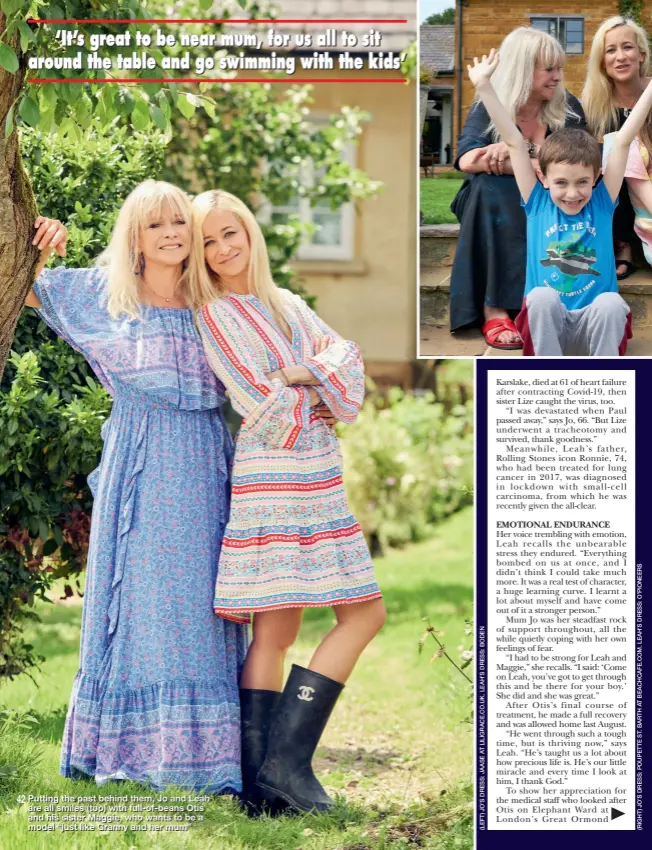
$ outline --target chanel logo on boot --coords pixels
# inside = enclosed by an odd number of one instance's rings
[[[305,701],[313,701],[312,693],[314,693],[315,689],[309,686],[300,686],[299,689],[300,693],[298,695],[298,699]]]

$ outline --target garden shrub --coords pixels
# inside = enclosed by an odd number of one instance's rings
[[[367,398],[356,422],[341,429],[341,439],[345,465],[345,485],[352,510],[375,551],[424,539],[438,521],[471,503],[473,480],[472,406],[470,402],[456,404],[449,408],[430,392],[416,396],[394,387],[385,398],[373,394]]]

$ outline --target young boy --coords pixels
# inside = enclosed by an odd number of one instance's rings
[[[515,322],[524,342],[523,354],[544,356],[579,355],[617,356],[624,353],[631,334],[631,316],[628,306],[618,293],[612,238],[612,217],[624,176],[629,148],[652,106],[652,85],[647,87],[620,131],[616,134],[603,180],[596,185],[601,171],[601,158],[598,144],[585,130],[565,129],[552,133],[540,148],[539,165],[544,178],[542,186],[532,166],[527,144],[509,113],[497,97],[490,80],[499,63],[499,56],[493,48],[488,56],[468,67],[469,75],[503,141],[508,145],[514,173],[527,217],[527,264],[524,304]]]

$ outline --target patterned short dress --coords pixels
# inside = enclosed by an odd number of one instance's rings
[[[648,263],[652,263],[652,211],[646,208],[645,201],[638,187],[646,187],[652,180],[652,163],[649,151],[637,137],[630,146],[625,173],[626,185],[634,212],[634,231],[640,239],[645,259]],[[603,169],[607,169],[608,157],[617,133],[612,133],[604,135],[603,156]]]
[[[245,417],[237,438],[233,472],[231,512],[223,540],[213,607],[222,618],[247,623],[252,612],[294,607],[322,607],[373,599],[381,596],[366,541],[347,504],[343,483],[339,444],[333,430],[312,411],[306,386],[284,386],[282,381],[265,375],[285,366],[304,364],[321,382],[315,389],[337,418],[347,423],[355,420],[364,396],[364,369],[357,344],[342,339],[316,316],[300,297],[282,289],[292,340],[287,338],[260,299],[252,295],[229,294],[203,308],[197,318],[209,363],[226,388],[234,408]],[[315,343],[327,334],[336,340],[321,354],[315,355]]]
[[[173,783],[185,789],[217,793],[241,789],[238,678],[247,648],[246,629],[215,616],[212,606],[218,556],[228,511],[231,441],[220,411],[225,391],[208,366],[191,310],[141,306],[141,319],[112,319],[107,310],[106,275],[99,269],[59,269],[44,272],[34,284],[42,317],[53,330],[81,352],[113,399],[112,414],[103,427],[104,446],[100,465],[88,479],[94,498],[83,614],[79,669],[73,688],[63,738],[60,772],[69,778],[87,774],[101,784],[110,779],[131,779],[159,789]]]

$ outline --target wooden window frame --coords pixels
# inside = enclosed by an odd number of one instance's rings
[[[579,56],[585,54],[585,15],[572,15],[574,14],[562,15],[537,13],[528,15],[531,25],[536,21],[556,21],[557,36],[555,36],[560,42],[565,52],[569,56]],[[581,51],[577,52],[569,52],[559,36],[560,30],[560,21],[576,21],[581,22],[582,26],[581,43]],[[564,41],[567,42],[566,32],[564,32]]]

